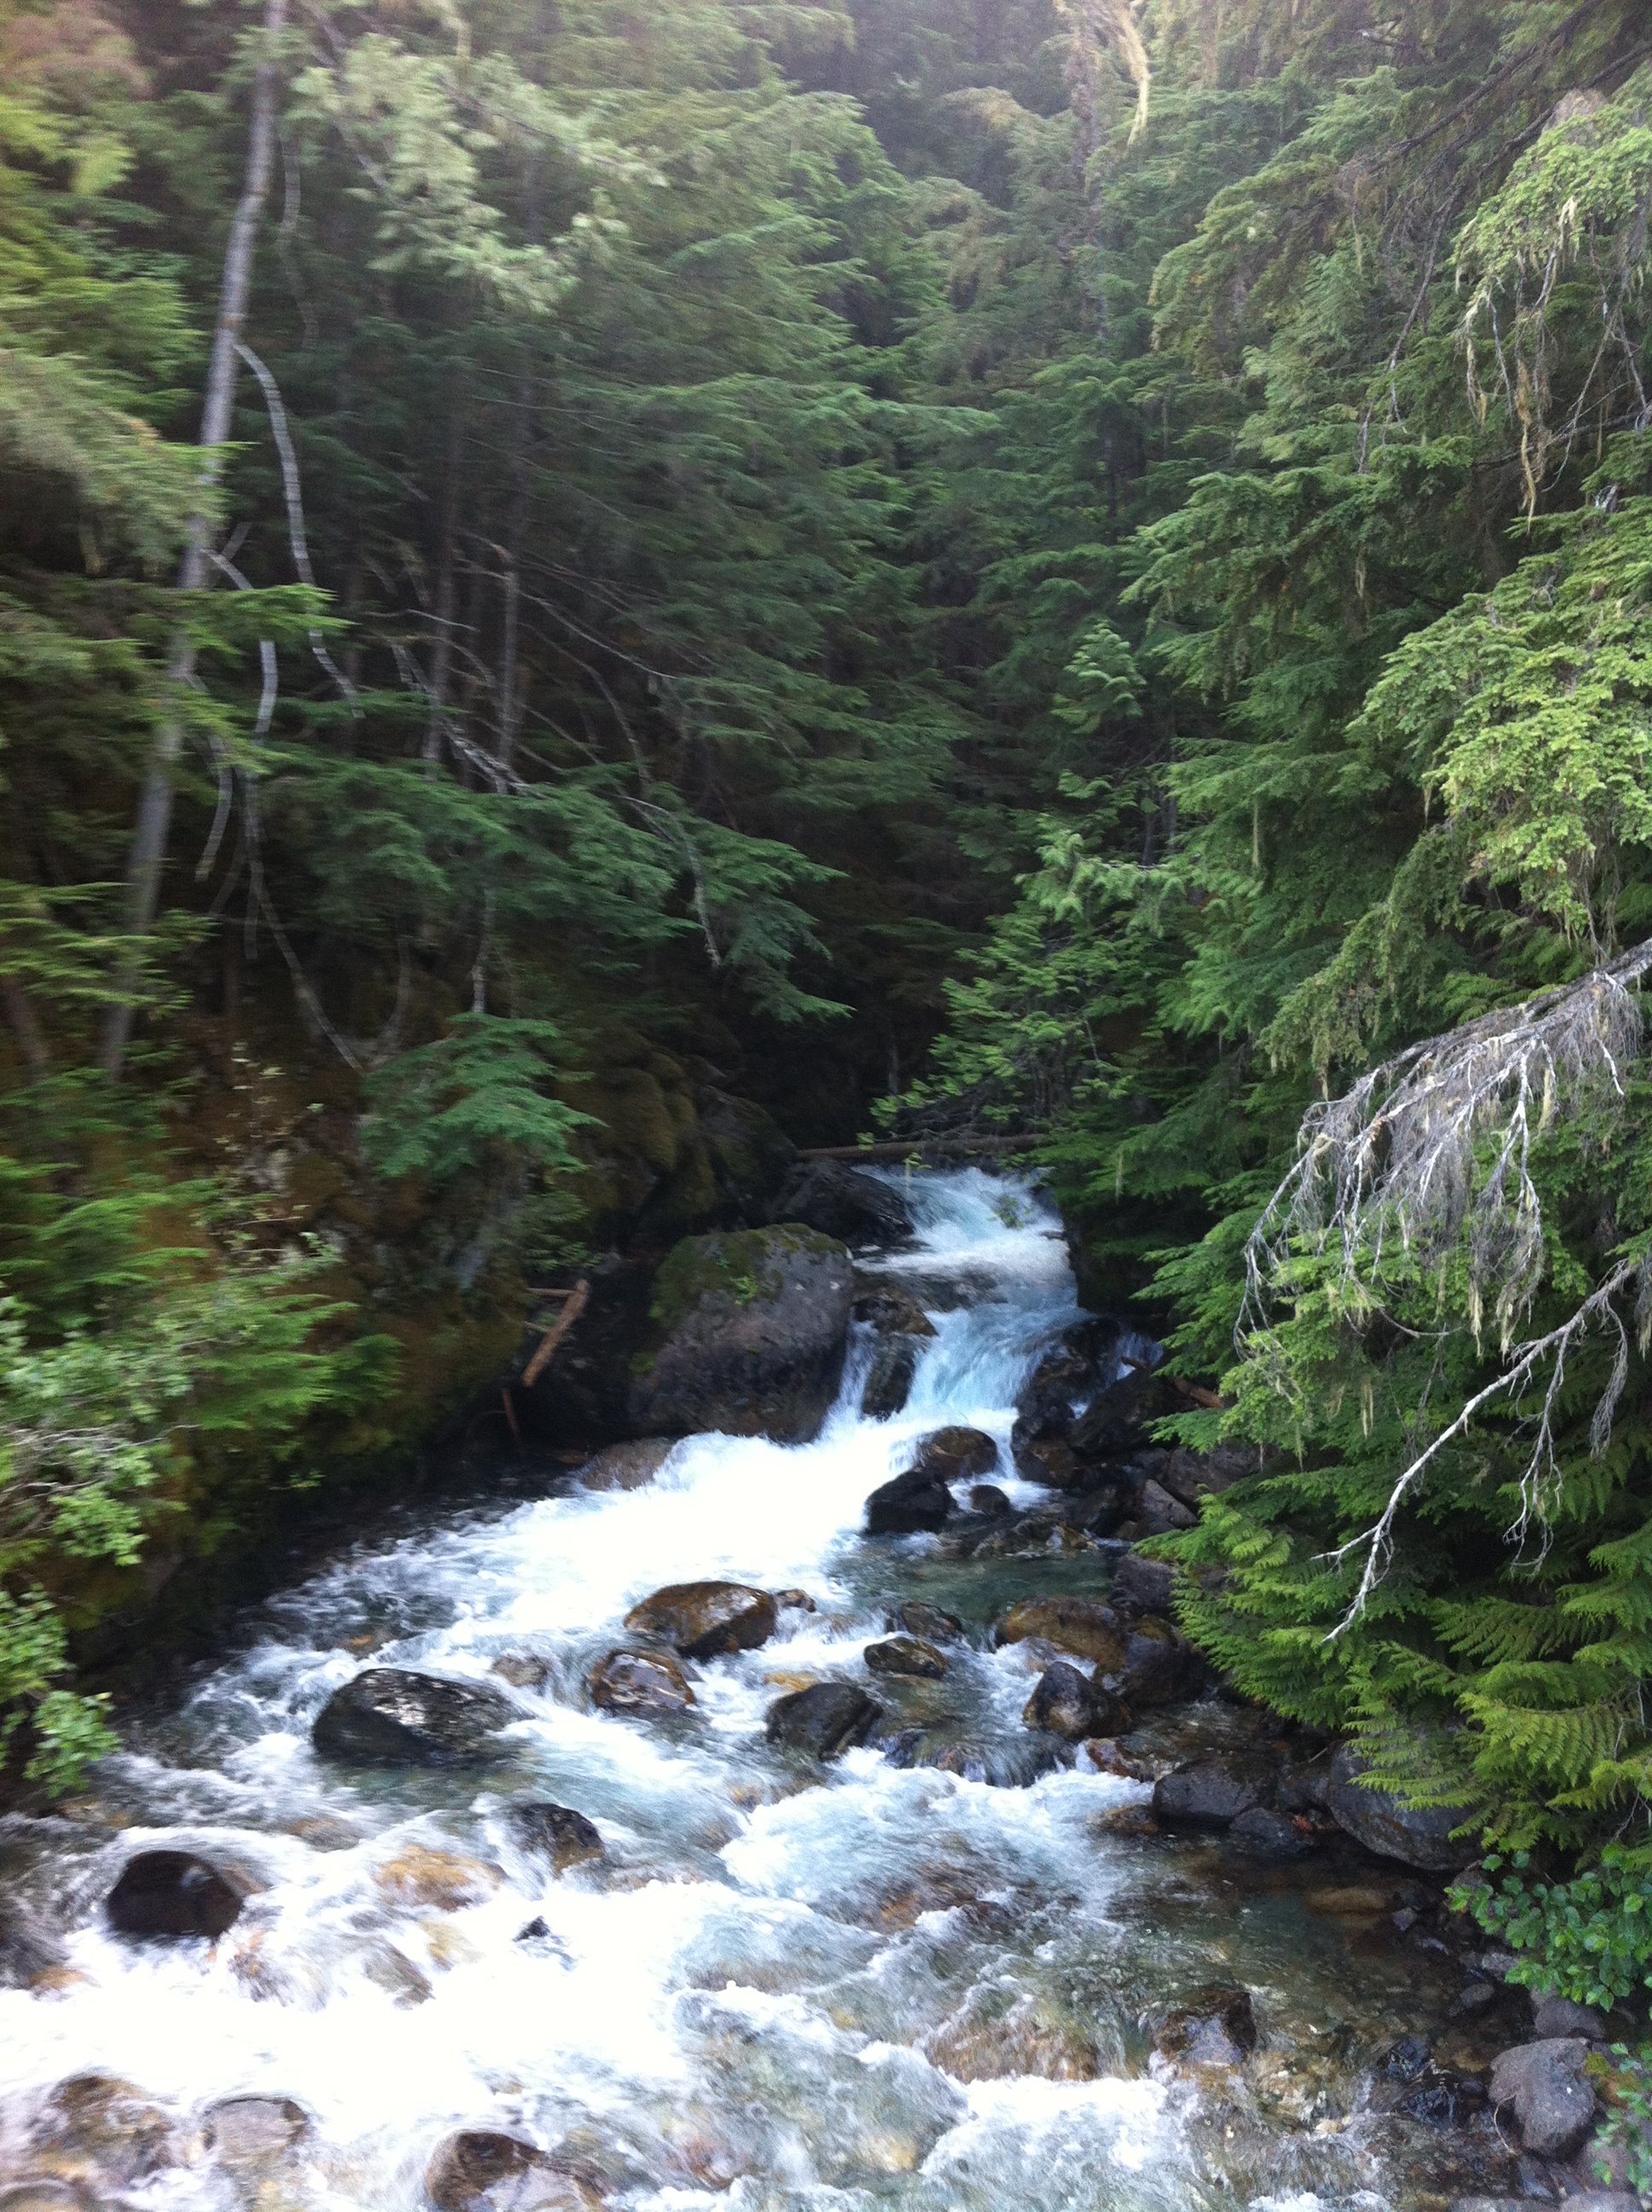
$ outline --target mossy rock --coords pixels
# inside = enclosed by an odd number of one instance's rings
[[[727,1231],[684,1239],[673,1249],[654,1278],[649,1339],[634,1361],[630,1413],[641,1431],[681,1435],[713,1430],[798,1443],[817,1433],[832,1401],[841,1376],[853,1292],[853,1274],[847,1249],[840,1243],[796,1224],[768,1229]]]

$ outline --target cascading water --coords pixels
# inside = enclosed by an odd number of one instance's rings
[[[873,1263],[914,1287],[933,1316],[904,1413],[878,1424],[859,1415],[859,1360],[818,1441],[796,1449],[710,1435],[683,1442],[652,1486],[470,1515],[342,1563],[261,1612],[267,1632],[107,1765],[89,1813],[0,1824],[4,1871],[70,1935],[68,1961],[33,1990],[0,1992],[0,2176],[67,2176],[87,2193],[24,2200],[204,2211],[421,2208],[432,2148],[454,2128],[501,2129],[556,2150],[611,2202],[644,2212],[708,2207],[1050,2212],[1396,2203],[1363,2108],[1370,2058],[1417,2016],[1416,1969],[1364,1963],[1352,1996],[1345,1928],[1278,1885],[1224,1886],[1198,1853],[1150,1852],[1104,1821],[1147,1793],[1141,1784],[1070,1765],[1012,1789],[972,1778],[970,1761],[896,1765],[869,1748],[810,1771],[764,1741],[764,1712],[782,1692],[828,1675],[860,1681],[915,1735],[1026,1748],[1020,1716],[1036,1665],[1023,1649],[988,1650],[986,1625],[1012,1597],[1105,1587],[1105,1553],[968,1560],[930,1537],[871,1542],[859,1534],[865,1499],[936,1425],[966,1422],[1005,1441],[997,1480],[1019,1502],[1042,1496],[1007,1471],[1013,1400],[1040,1346],[1078,1314],[1057,1223],[1028,1187],[975,1171],[915,1179],[916,1249]],[[318,1758],[308,1729],[323,1701],[370,1660],[482,1681],[501,1655],[538,1656],[546,1670],[484,1770],[349,1769]],[[693,1710],[668,1722],[591,1711],[580,1687],[630,1605],[661,1583],[718,1576],[813,1595],[762,1648],[699,1666]],[[197,1850],[256,1886],[237,1923],[216,1942],[131,1943],[109,1931],[101,1902],[134,1850],[160,1845]],[[1184,1990],[1218,1978],[1250,1986],[1265,2032],[1254,2079],[1230,2101],[1149,2065],[1144,2021]],[[869,1677],[860,1656],[896,1602],[921,1596],[951,1607],[970,1632],[943,1682]],[[217,2156],[199,2121],[217,2100],[254,2094],[296,2100],[308,2126],[266,2167]],[[525,1798],[575,1807],[601,1827],[607,1856],[557,1876],[516,1845],[503,1808]],[[109,2108],[53,2086],[94,2073],[132,2085],[124,2166],[74,2115]]]

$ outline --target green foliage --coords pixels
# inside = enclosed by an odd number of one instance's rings
[[[372,1109],[361,1129],[364,1151],[380,1173],[395,1177],[417,1171],[436,1183],[480,1167],[496,1151],[543,1170],[574,1167],[568,1139],[591,1119],[547,1094],[560,1037],[553,1024],[513,1019],[477,1012],[455,1018],[445,1039],[398,1056],[369,1079],[366,1091]]]
[[[1567,1881],[1528,1880],[1529,1856],[1517,1852],[1507,1864],[1499,1854],[1488,1854],[1483,1863],[1485,1873],[1502,1879],[1452,1893],[1457,1909],[1470,1911],[1484,1929],[1519,1954],[1508,1978],[1539,1991],[1609,2011],[1633,1998],[1644,2006],[1652,1990],[1652,1895],[1647,1852],[1608,1844],[1596,1864]]]

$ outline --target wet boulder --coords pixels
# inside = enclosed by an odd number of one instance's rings
[[[865,1500],[865,1530],[870,1535],[897,1535],[939,1532],[954,1512],[954,1500],[944,1481],[920,1468],[914,1468],[877,1487]]]
[[[1136,1516],[1144,1535],[1158,1535],[1193,1527],[1198,1515],[1162,1486],[1157,1480],[1150,1478],[1143,1484],[1136,1504]]]
[[[902,1335],[921,1340],[933,1338],[937,1333],[933,1323],[916,1294],[902,1283],[878,1279],[869,1285],[864,1277],[852,1308],[853,1320],[877,1331],[881,1335]]]
[[[1024,1708],[1022,1720],[1028,1728],[1074,1742],[1108,1734],[1128,1724],[1128,1716],[1118,1698],[1068,1661],[1054,1662],[1041,1676]]]
[[[290,2098],[249,2094],[228,2098],[209,2107],[203,2117],[204,2145],[220,2164],[234,2167],[258,2166],[276,2161],[295,2147],[309,2130],[310,2121],[303,2107]]]
[[[1000,1788],[1027,1788],[1061,1765],[1064,1757],[1057,1740],[1033,1731],[1017,1739],[956,1733],[953,1728],[939,1726],[904,1729],[884,1745],[886,1763],[900,1770],[931,1769]]]
[[[1541,1995],[1535,1991],[1530,1992],[1534,2039],[1541,2040],[1568,2037],[1582,2037],[1587,2040],[1603,2040],[1606,2033],[1606,2021],[1598,2009],[1554,1994]]]
[[[850,1245],[895,1246],[910,1239],[914,1224],[911,1207],[897,1187],[843,1161],[819,1160],[803,1162],[785,1187],[774,1207],[774,1220],[799,1223]]]
[[[1066,1491],[1084,1490],[1095,1486],[1097,1470],[1075,1451],[1070,1443],[1060,1436],[1016,1441],[1011,1447],[1016,1472],[1024,1480],[1044,1487]]]
[[[313,1724],[312,1737],[315,1748],[325,1755],[354,1762],[440,1765],[477,1761],[489,1755],[495,1735],[515,1717],[504,1694],[483,1686],[390,1667],[366,1669],[333,1693]]]
[[[685,1239],[672,1249],[656,1276],[649,1340],[631,1362],[630,1413],[634,1427],[656,1436],[713,1431],[800,1443],[816,1436],[833,1401],[842,1367],[853,1292],[852,1270],[844,1245],[805,1226],[791,1224],[759,1231],[732,1231]]]
[[[866,1645],[862,1655],[865,1664],[873,1673],[938,1680],[949,1673],[949,1662],[944,1654],[923,1639],[908,1635],[899,1635]]]
[[[883,1338],[876,1346],[862,1395],[860,1409],[864,1419],[877,1420],[889,1419],[903,1409],[908,1399],[918,1361],[920,1347],[917,1340],[906,1334]]]
[[[597,1710],[655,1718],[683,1711],[695,1703],[695,1696],[680,1665],[669,1652],[616,1649],[597,1663],[587,1678],[587,1689]]]
[[[999,1486],[990,1484],[978,1484],[972,1486],[968,1496],[970,1511],[996,1518],[1009,1515],[1014,1510],[1011,1499]]]
[[[165,1849],[142,1851],[128,1861],[106,1900],[106,1915],[116,1933],[137,1939],[216,1938],[223,1934],[238,1919],[252,1886],[238,1870],[222,1869],[193,1852]]]
[[[1022,1601],[1009,1608],[996,1626],[994,1640],[999,1646],[1032,1638],[1042,1639],[1065,1653],[1092,1661],[1102,1671],[1110,1673],[1123,1668],[1127,1644],[1116,1614],[1108,1605],[1075,1596]]]
[[[425,2189],[434,2212],[597,2212],[604,2198],[587,2181],[527,2142],[501,2131],[471,2130],[452,2134],[439,2147],[426,2170]]]
[[[552,1679],[555,1668],[547,1656],[526,1652],[502,1654],[492,1662],[489,1671],[513,1688],[542,1691]]]
[[[505,1827],[520,1849],[548,1860],[556,1872],[560,1874],[578,1864],[604,1857],[604,1847],[600,1832],[588,1818],[575,1810],[552,1802],[521,1802],[507,1806],[503,1817]]]
[[[912,1470],[945,1483],[965,1480],[990,1472],[997,1463],[997,1445],[984,1431],[953,1425],[932,1432],[920,1442]]]
[[[1338,1826],[1372,1852],[1429,1872],[1454,1872],[1468,1865],[1479,1853],[1473,1838],[1455,1838],[1451,1832],[1468,1817],[1467,1808],[1412,1808],[1388,1791],[1372,1789],[1361,1781],[1366,1765],[1351,1744],[1343,1744],[1334,1756],[1325,1806]]]
[[[1579,2036],[1541,2040],[1504,2051],[1492,2063],[1489,2100],[1498,2112],[1512,2112],[1523,2148],[1542,2157],[1563,2157],[1581,2145],[1594,2124],[1596,2107],[1594,2091],[1584,2075],[1589,2045]]]
[[[576,1479],[586,1490],[594,1492],[628,1491],[650,1486],[680,1439],[672,1436],[638,1438],[609,1446],[577,1469]]]
[[[1162,1826],[1172,1829],[1225,1829],[1247,1813],[1271,1804],[1273,1794],[1272,1775],[1265,1761],[1210,1756],[1187,1762],[1160,1778],[1153,1790],[1153,1812]]]
[[[1234,2067],[1242,2063],[1256,2048],[1257,2030],[1249,1992],[1238,1986],[1215,1984],[1197,1990],[1163,2020],[1153,2037],[1154,2051],[1163,2058],[1180,2064]]]
[[[934,1643],[961,1639],[963,1634],[963,1623],[956,1616],[942,1608],[921,1601],[908,1601],[901,1607],[894,1617],[894,1626],[911,1635]]]
[[[374,1885],[387,1903],[404,1910],[452,1911],[482,1902],[502,1884],[502,1872],[495,1865],[466,1856],[410,1841],[375,1868]]]
[[[25,1989],[65,1964],[68,1955],[64,1945],[46,1922],[18,1901],[0,1898],[0,1989]]]
[[[781,1698],[768,1710],[764,1733],[771,1742],[827,1761],[867,1741],[884,1721],[883,1708],[854,1685],[841,1681],[824,1681]]]
[[[1305,1824],[1299,1826],[1296,1819],[1276,1808],[1258,1805],[1238,1814],[1227,1832],[1229,1844],[1234,1848],[1260,1857],[1283,1859],[1297,1858],[1314,1847],[1315,1840]]]
[[[660,1638],[684,1658],[696,1661],[760,1646],[774,1633],[777,1620],[775,1600],[765,1591],[737,1582],[709,1581],[664,1587],[633,1607],[624,1620],[629,1632]]]
[[[1147,1616],[1129,1624],[1119,1686],[1122,1695],[1134,1706],[1147,1707],[1172,1704],[1196,1695],[1205,1681],[1206,1670],[1202,1656],[1169,1621]]]

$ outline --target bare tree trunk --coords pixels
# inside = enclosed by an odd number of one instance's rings
[[[277,43],[287,25],[288,0],[264,0],[264,52],[253,83],[250,131],[242,191],[228,236],[200,434],[199,507],[191,520],[178,580],[179,591],[199,592],[210,581],[210,500],[222,475],[224,447],[230,433],[237,370],[237,350],[247,308],[253,252],[270,188],[275,148],[277,95]],[[168,658],[167,681],[174,702],[161,720],[140,804],[126,870],[126,927],[134,939],[147,936],[155,923],[173,805],[174,770],[185,735],[179,695],[193,681],[197,656],[193,642],[180,627]],[[128,993],[108,1011],[100,1057],[106,1072],[118,1075],[131,1036],[134,1010]],[[136,983],[136,961],[128,957],[122,981]]]
[[[434,632],[431,653],[428,720],[422,752],[428,772],[434,774],[442,755],[447,732],[448,704],[452,685],[456,611],[455,570],[459,528],[459,486],[463,456],[464,413],[456,388],[452,395],[444,480],[440,544],[434,605]]]

